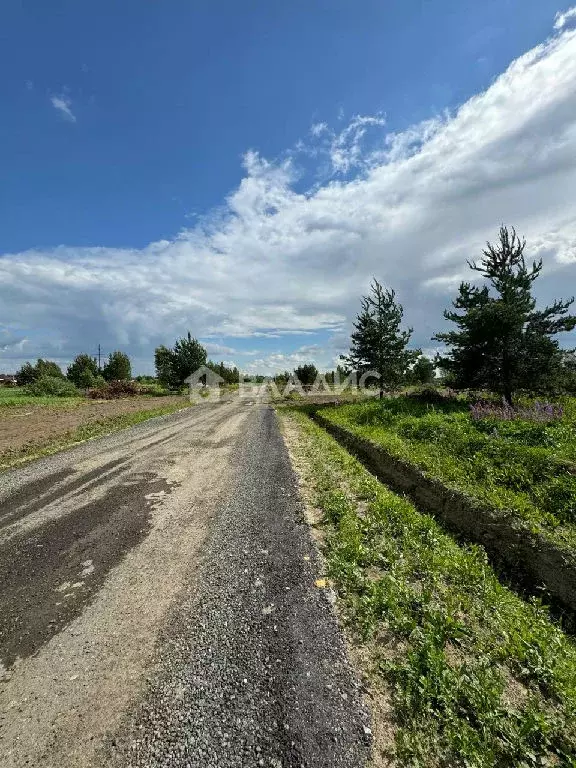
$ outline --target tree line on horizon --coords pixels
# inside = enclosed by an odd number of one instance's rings
[[[557,393],[561,391],[576,391],[576,357],[573,350],[562,349],[554,336],[576,328],[576,316],[567,313],[574,299],[558,300],[539,310],[531,291],[542,270],[542,259],[527,266],[524,255],[526,241],[518,237],[515,230],[501,226],[497,245],[488,244],[479,263],[468,262],[470,268],[482,276],[485,282],[480,286],[463,281],[451,308],[443,316],[456,328],[433,335],[433,340],[443,342],[446,351],[431,360],[419,350],[408,347],[414,329],[402,327],[403,309],[393,289],[384,287],[374,278],[369,294],[361,299],[361,310],[354,323],[349,354],[341,356],[341,366],[322,375],[328,386],[354,373],[359,377],[371,371],[378,373],[380,395],[408,384],[433,383],[439,370],[444,384],[455,389],[485,389],[501,395],[511,405],[516,393]],[[107,382],[131,380],[131,358],[116,349],[100,371],[95,358],[87,354],[78,355],[64,373],[57,363],[42,359],[24,364],[15,376],[19,385],[35,385],[41,390],[43,381],[65,380],[79,389],[97,388]],[[137,376],[142,383],[158,383],[170,390],[179,390],[188,376],[203,366],[212,370],[228,385],[240,382],[239,368],[208,359],[206,348],[189,332],[171,347],[161,345],[155,349],[154,358],[156,377]],[[282,385],[295,378],[303,385],[313,385],[320,373],[312,362],[275,376],[276,385]],[[264,381],[267,377],[254,375],[252,381]]]
[[[15,373],[18,386],[32,386],[40,393],[44,386],[47,392],[53,388],[56,382],[66,382],[79,389],[90,389],[99,388],[111,382],[132,380],[131,360],[126,353],[116,350],[110,354],[104,366],[99,368],[96,358],[86,353],[78,354],[64,372],[58,363],[40,358],[34,364],[27,362]],[[142,375],[135,377],[135,381],[144,384],[159,383],[168,389],[177,390],[181,388],[186,377],[193,371],[203,366],[211,369],[227,383],[238,383],[240,376],[238,368],[228,366],[223,362],[215,362],[208,359],[206,350],[189,332],[186,338],[178,339],[172,349],[162,345],[155,350],[156,377]]]
[[[47,380],[65,380],[75,387],[82,389],[95,388],[112,381],[124,381],[132,378],[130,357],[123,352],[116,350],[110,354],[104,366],[100,369],[95,358],[88,354],[82,353],[77,355],[64,374],[61,367],[55,362],[39,358],[35,364],[26,361],[16,373],[16,381],[19,386],[28,386],[35,385],[40,388],[43,381]]]

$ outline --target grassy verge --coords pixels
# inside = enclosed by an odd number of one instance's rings
[[[321,512],[327,572],[337,591],[341,613],[355,643],[364,647],[367,668],[375,681],[386,685],[392,698],[395,727],[395,756],[400,765],[427,768],[446,766],[485,768],[496,766],[576,766],[576,647],[550,619],[545,609],[536,602],[526,603],[499,582],[480,547],[460,547],[431,517],[419,513],[407,500],[394,495],[365,470],[363,466],[301,412],[284,411],[281,418],[297,429],[298,438],[290,441],[309,502]]]
[[[488,419],[472,420],[467,404],[456,401],[433,407],[411,401],[404,396],[380,402],[347,405],[323,411],[324,418],[350,431],[354,434],[382,446],[389,454],[416,465],[430,476],[450,487],[526,521],[534,532],[542,533],[561,543],[576,547],[576,400],[566,400],[563,419],[547,423],[538,423],[516,420],[505,422]]]
[[[50,455],[85,441],[113,433],[155,417],[170,414],[189,406],[184,402],[180,404],[174,404],[152,409],[117,415],[85,424],[63,434],[49,441],[34,441],[19,449],[0,452],[0,471],[15,467],[44,456]]]

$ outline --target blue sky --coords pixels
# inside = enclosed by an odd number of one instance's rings
[[[190,330],[208,343],[211,354],[249,369],[274,370],[311,358],[327,366],[346,345],[349,324],[372,275],[397,288],[418,345],[428,348],[465,263],[505,219],[525,232],[534,251],[547,257],[540,295],[545,300],[574,282],[576,219],[566,201],[575,188],[576,70],[573,15],[557,0],[493,0],[256,2],[28,1],[5,0],[0,9],[0,168],[0,368],[14,369],[21,360],[40,355],[66,363],[76,352],[123,347],[134,357],[138,371],[151,371],[152,349]]]

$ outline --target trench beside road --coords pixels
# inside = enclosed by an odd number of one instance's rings
[[[77,768],[90,766],[295,767],[353,768],[367,764],[370,743],[368,721],[326,590],[315,587],[319,566],[302,511],[297,484],[273,411],[265,405],[239,399],[231,402],[203,404],[83,445],[0,476],[0,766],[7,767]]]

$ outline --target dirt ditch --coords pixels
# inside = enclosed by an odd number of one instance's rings
[[[383,482],[394,491],[408,496],[420,510],[432,514],[449,529],[463,536],[468,540],[481,544],[495,563],[502,566],[506,575],[524,590],[541,595],[543,589],[549,593],[555,606],[566,611],[571,626],[576,615],[576,553],[564,548],[540,534],[532,532],[522,520],[482,504],[458,492],[427,476],[418,468],[391,455],[380,446],[361,438],[325,419],[319,411],[312,417],[343,445],[357,456],[359,460]]]

